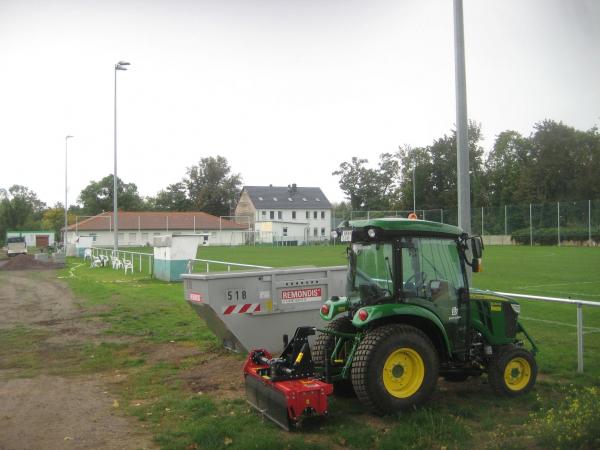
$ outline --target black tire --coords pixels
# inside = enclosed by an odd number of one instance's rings
[[[321,332],[316,338],[314,348],[312,352],[312,358],[316,365],[320,366],[324,366],[326,360],[329,356],[327,350],[333,348],[335,344],[335,336]],[[326,325],[325,330],[349,333],[357,332],[350,319],[346,317],[338,317]],[[341,380],[334,383],[334,393],[346,396],[354,396],[354,391],[351,380]],[[342,352],[340,356],[345,360],[347,356],[345,352],[350,350],[351,343],[350,342]]]
[[[537,364],[531,352],[522,348],[512,347],[508,347],[497,354],[490,362],[488,366],[488,381],[493,391],[498,395],[512,397],[523,395],[530,391],[535,384],[537,376]]]
[[[352,366],[352,382],[358,398],[367,407],[379,414],[390,414],[402,411],[425,402],[435,389],[439,372],[439,361],[437,351],[428,337],[419,329],[406,325],[386,325],[370,331],[365,337],[357,349]]]

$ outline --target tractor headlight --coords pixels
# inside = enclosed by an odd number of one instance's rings
[[[520,304],[512,303],[511,303],[510,305],[512,309],[516,314],[520,314],[520,309],[521,311]]]
[[[367,231],[368,236],[373,239],[374,237],[375,239],[376,233],[375,229],[371,228]]]

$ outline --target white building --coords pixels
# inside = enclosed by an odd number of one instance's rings
[[[328,240],[330,235],[332,206],[319,187],[298,187],[294,184],[286,187],[268,186],[244,186],[236,210],[235,215],[248,217],[249,221],[257,233],[257,239],[261,242],[269,242],[294,241],[299,244],[314,241]]]
[[[12,231],[8,230],[6,234],[6,238],[13,237],[25,237],[25,242],[28,247],[34,247],[43,248],[54,245],[55,242],[54,237],[54,231]]]
[[[186,234],[194,233],[203,235],[202,245],[244,245],[252,239],[253,233],[248,230],[248,224],[241,224],[202,212],[127,212],[119,211],[118,218],[118,234],[119,246],[138,246],[151,245],[155,236]],[[74,243],[79,236],[93,236],[94,246],[112,246],[114,242],[114,229],[113,212],[108,212],[79,221],[68,227],[67,242]]]

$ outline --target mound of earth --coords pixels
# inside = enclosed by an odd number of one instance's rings
[[[25,255],[21,254],[11,258],[1,266],[0,265],[0,270],[39,270],[54,269],[58,268],[63,267],[62,265],[57,263],[51,262],[44,262],[33,259],[35,258],[31,255]]]

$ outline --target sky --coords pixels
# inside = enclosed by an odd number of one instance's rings
[[[114,64],[122,59],[131,63],[130,70],[117,73],[118,137],[118,177],[136,184],[142,196],[149,196],[184,177],[187,169],[203,157],[223,155],[246,185],[320,186],[331,202],[345,199],[332,172],[355,155],[375,165],[381,153],[396,151],[399,145],[423,146],[452,131],[456,121],[452,0],[101,0],[0,0],[0,189],[19,183],[35,191],[49,206],[65,200],[65,135],[73,135],[68,144],[68,204],[74,203],[83,187],[113,173]],[[509,128],[529,136],[535,123],[550,118],[584,130],[600,125],[600,2],[596,0],[464,0],[467,105],[469,118],[481,123],[486,151],[490,149],[497,134]]]

